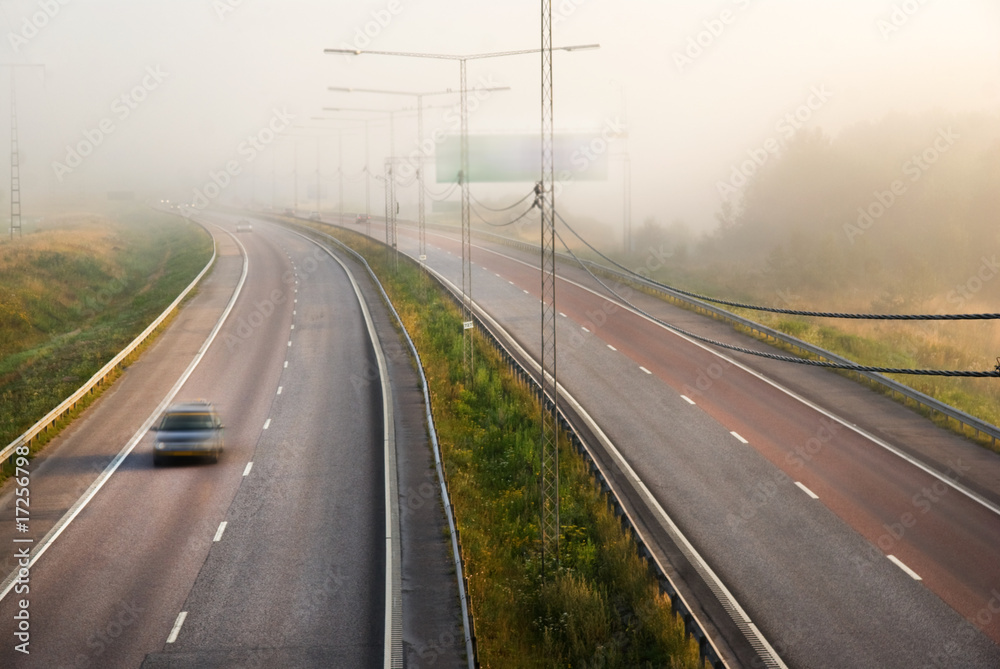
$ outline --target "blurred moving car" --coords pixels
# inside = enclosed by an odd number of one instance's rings
[[[284,209],[284,213],[285,215],[294,216],[295,212],[293,208],[289,207],[288,207]]]
[[[217,462],[224,448],[223,431],[224,427],[218,414],[212,404],[205,401],[195,401],[173,404],[167,409],[157,426],[151,429],[156,432],[154,447],[154,465],[161,465],[170,459],[190,457],[205,458],[212,462]]]
[[[243,231],[248,232],[252,232],[252,224],[245,219],[240,219],[236,225],[236,232],[241,232]]]
[[[366,214],[358,214],[355,223],[359,225],[366,224],[370,221],[370,216]]]
[[[318,211],[311,211],[308,216],[309,220],[314,221],[320,221],[321,217]]]

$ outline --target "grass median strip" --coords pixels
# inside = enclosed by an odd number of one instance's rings
[[[539,403],[489,344],[476,335],[476,373],[468,381],[463,366],[461,314],[455,305],[416,265],[401,257],[397,273],[389,270],[385,248],[351,232],[336,230],[333,234],[363,254],[383,283],[423,359],[463,549],[481,664],[485,667],[695,667],[699,665],[697,645],[685,635],[683,622],[674,614],[645,561],[639,557],[635,543],[608,506],[584,462],[563,437],[560,441],[561,515],[560,570],[543,580],[538,559],[538,493]]]

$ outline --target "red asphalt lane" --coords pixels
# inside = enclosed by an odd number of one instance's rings
[[[884,555],[893,555],[922,578],[925,585],[996,642],[1000,643],[1000,616],[992,615],[984,626],[983,612],[1000,605],[1000,516],[879,445],[761,379],[635,313],[561,278],[557,288],[559,312],[591,331],[581,336],[598,336],[622,354],[692,400],[719,423],[749,441],[747,446],[733,438],[733,448],[753,447],[784,475],[806,486],[820,498],[813,500],[803,492],[802,503],[823,503],[872,544],[871,552],[856,559],[859,570]],[[538,270],[496,252],[473,247],[472,258],[537,299],[541,296]],[[435,235],[440,247],[460,256],[460,242]],[[960,461],[953,464],[956,476],[966,466]],[[762,482],[762,493],[766,495],[767,481]]]

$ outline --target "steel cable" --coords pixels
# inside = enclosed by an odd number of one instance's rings
[[[620,302],[671,331],[699,341],[730,350],[779,361],[836,369],[887,374],[901,374],[931,376],[964,377],[982,378],[987,377],[1000,377],[1000,361],[993,371],[943,370],[879,367],[833,362],[788,356],[759,351],[722,342],[684,330],[668,323],[647,312],[623,297],[592,272],[588,266],[573,253],[557,230],[556,236],[573,259],[596,281]]]

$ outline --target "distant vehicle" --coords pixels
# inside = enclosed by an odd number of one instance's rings
[[[311,211],[308,216],[309,220],[316,221],[320,221],[321,219],[319,212],[315,211]]]
[[[245,219],[240,219],[236,225],[236,232],[252,232],[253,228],[251,223]]]
[[[358,214],[355,223],[358,225],[367,224],[370,220],[370,216],[365,214]]]
[[[224,448],[223,433],[224,426],[213,405],[205,401],[195,401],[171,405],[164,414],[158,425],[151,429],[156,432],[154,447],[154,465],[161,465],[171,458],[206,458],[212,462],[217,462]]]
[[[291,208],[289,207],[284,209],[284,213],[285,215],[294,216],[296,212]]]

